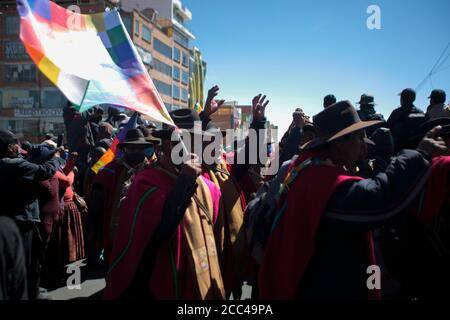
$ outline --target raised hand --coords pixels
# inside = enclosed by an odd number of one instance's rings
[[[427,133],[426,135],[418,145],[417,149],[426,153],[431,157],[446,156],[450,155],[450,149],[448,149],[444,140],[440,137],[438,135],[442,128],[441,126],[437,126]]]
[[[265,101],[266,97],[266,95],[262,96],[260,93],[259,95],[255,96],[252,101],[252,105],[253,119],[257,121],[263,121],[265,118],[265,109],[269,102],[269,100]]]
[[[205,103],[204,112],[209,116],[215,113],[225,101],[226,100],[217,100],[213,99],[218,95],[219,88],[217,85],[208,90],[208,95]]]

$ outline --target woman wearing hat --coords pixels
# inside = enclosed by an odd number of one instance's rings
[[[313,118],[314,126],[317,131],[317,137],[303,146],[303,152],[291,165],[287,176],[282,186],[285,209],[274,226],[267,243],[259,276],[260,297],[264,299],[357,299],[380,298],[379,285],[367,287],[369,275],[366,271],[370,265],[377,265],[373,248],[372,229],[398,214],[418,195],[427,180],[430,167],[431,157],[450,153],[442,141],[434,139],[437,129],[427,134],[416,150],[403,150],[384,172],[371,179],[363,179],[350,173],[348,169],[353,167],[367,151],[365,143],[365,129],[377,124],[378,121],[361,122],[355,109],[349,101],[341,101],[325,109]]]

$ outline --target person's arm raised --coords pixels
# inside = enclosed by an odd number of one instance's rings
[[[200,117],[202,121],[202,130],[206,130],[206,128],[208,124],[211,120],[211,115],[215,113],[222,106],[225,101],[226,100],[215,100],[214,98],[218,95],[219,89],[217,85],[208,90],[208,93],[203,110],[200,114]]]

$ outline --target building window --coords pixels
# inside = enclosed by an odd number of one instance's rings
[[[182,57],[182,64],[185,66],[189,66],[189,55],[187,53],[183,52]]]
[[[13,65],[4,65],[4,78],[5,82],[27,82],[36,81],[36,69],[35,65],[31,64],[17,64]]]
[[[134,33],[139,36],[140,32],[140,24],[138,20],[136,18],[134,25]]]
[[[153,67],[158,71],[168,76],[172,77],[172,67],[169,65],[155,58],[153,58]]]
[[[188,100],[188,90],[183,88],[181,91],[181,100],[187,102]]]
[[[160,94],[163,94],[168,96],[172,96],[172,89],[171,85],[168,84],[160,81],[158,80],[153,80],[154,83],[156,88]]]
[[[190,74],[192,74],[194,70],[194,67],[195,61],[193,57],[192,56],[189,60],[189,66]]]
[[[45,91],[43,92],[43,96],[42,107],[45,108],[62,108],[67,105],[67,101],[63,94],[59,91],[53,90],[51,91]]]
[[[184,84],[188,84],[189,82],[189,73],[185,71],[182,71],[182,83]]]
[[[175,29],[173,35],[174,41],[183,46],[186,48],[189,48],[189,39],[176,30]]]
[[[174,66],[173,69],[173,79],[177,81],[181,80],[180,79],[180,68]]]
[[[12,35],[19,34],[20,28],[20,20],[18,16],[7,16],[5,20],[5,24],[6,24],[5,28],[7,36],[8,35]]]
[[[172,105],[168,103],[164,103],[167,110],[167,111],[171,112],[169,111],[172,111]]]
[[[174,85],[173,86],[173,97],[174,99],[178,99],[179,101],[180,97],[180,88],[178,86]]]
[[[5,58],[8,59],[13,59],[28,60],[29,58],[28,54],[25,49],[21,41],[14,41],[4,40],[4,50]]]
[[[172,48],[163,43],[163,42],[156,38],[154,38],[154,41],[153,46],[156,51],[171,59],[172,59]]]
[[[180,14],[175,10],[174,9],[175,13],[174,11],[174,16],[175,20],[181,24],[182,25],[184,24],[184,20]]]
[[[151,31],[147,26],[143,25],[142,28],[142,39],[148,42],[151,42]]]
[[[174,47],[173,50],[174,51],[173,55],[173,59],[178,62],[180,61],[180,50],[178,48]]]

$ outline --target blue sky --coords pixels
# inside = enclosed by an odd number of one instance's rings
[[[340,100],[347,99],[355,103],[362,93],[373,94],[379,111],[387,118],[392,110],[399,105],[398,93],[405,87],[416,87],[429,72],[443,50],[450,41],[450,0],[413,1],[409,0],[348,0],[344,1],[328,0],[286,0],[268,1],[246,0],[183,0],[183,4],[192,11],[193,19],[187,25],[198,38],[192,43],[200,48],[208,65],[206,87],[217,84],[221,87],[220,98],[237,101],[241,104],[250,104],[252,97],[261,92],[267,94],[271,102],[267,110],[268,118],[280,127],[280,131],[285,130],[291,121],[292,110],[301,106],[311,117],[322,109],[323,96],[331,92]],[[381,30],[369,30],[366,25],[368,5],[377,4],[381,10]],[[432,76],[433,88],[442,88],[450,95],[450,67]],[[427,106],[427,98],[432,88],[429,80],[417,94],[416,106],[423,108]],[[450,65],[449,57],[445,66]]]

